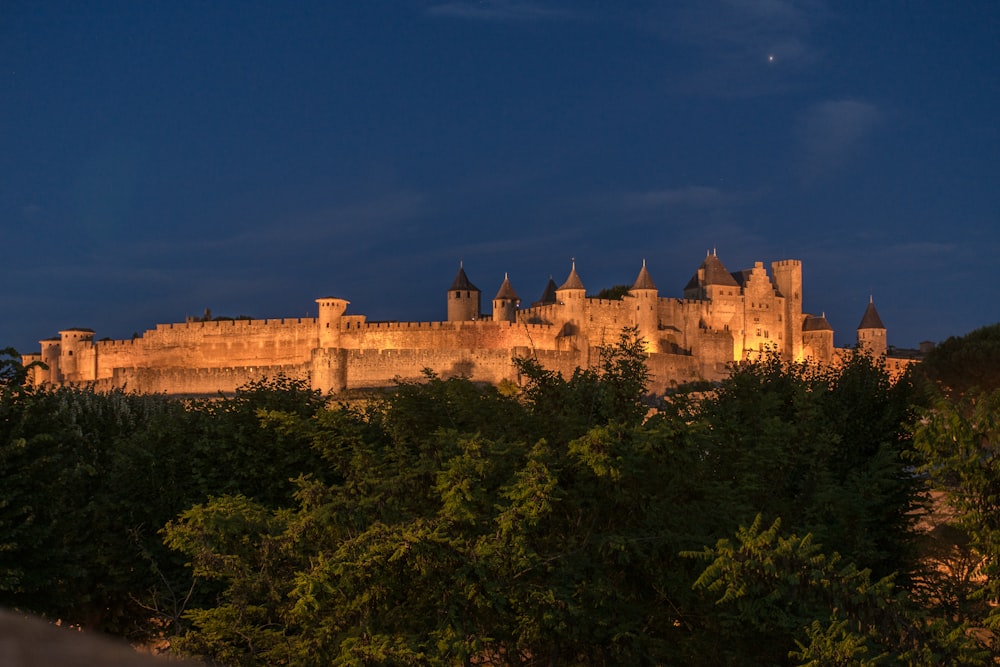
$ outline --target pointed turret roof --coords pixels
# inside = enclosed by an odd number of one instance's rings
[[[464,270],[465,269],[460,261],[460,267],[451,287],[450,290],[455,291],[461,290],[474,291],[480,291],[477,287],[470,282]]]
[[[872,297],[870,295],[870,300],[862,319],[857,328],[860,329],[884,329],[886,328],[882,322],[874,306]]]
[[[585,289],[580,278],[577,273],[575,267],[575,258],[572,263],[571,271],[565,282],[557,290],[566,290],[570,289],[583,290]]]
[[[710,254],[709,253],[684,289],[692,289],[702,286],[713,285],[739,287],[740,286],[734,277],[726,268],[714,252]],[[703,279],[698,278],[703,274]]]
[[[506,273],[502,284],[498,292],[495,297],[495,299],[520,300],[513,288],[509,280],[507,273]]]
[[[532,304],[532,307],[555,303],[557,302],[556,291],[558,288],[552,277],[550,276],[540,299]]]
[[[640,289],[651,290],[655,290],[657,289],[648,272],[646,265],[645,258],[642,263],[641,269],[631,289],[636,290]]]
[[[825,312],[822,316],[807,315],[804,320],[802,327],[803,332],[812,331],[833,331],[833,329],[826,318],[825,317]]]

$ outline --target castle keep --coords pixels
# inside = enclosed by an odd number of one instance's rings
[[[635,327],[643,340],[653,381],[649,389],[659,392],[684,382],[725,377],[728,365],[774,349],[786,361],[810,359],[826,363],[834,360],[833,329],[824,317],[802,313],[802,269],[800,260],[773,261],[768,272],[761,261],[748,270],[729,272],[715,253],[708,254],[684,288],[682,298],[661,296],[644,262],[633,283],[621,299],[590,299],[574,263],[565,281],[559,287],[550,279],[539,300],[525,308],[506,275],[487,313],[483,313],[481,293],[461,267],[447,294],[446,322],[369,322],[364,315],[347,314],[348,301],[334,297],[319,298],[317,318],[200,320],[160,325],[131,340],[94,340],[93,330],[72,328],[60,331],[58,337],[41,341],[41,353],[24,355],[24,362],[43,361],[47,369],[36,367],[31,380],[36,384],[90,384],[101,390],[115,388],[175,395],[212,395],[231,392],[247,382],[280,375],[307,379],[313,388],[326,391],[389,386],[397,379],[418,380],[428,368],[442,377],[461,375],[480,382],[519,381],[512,357],[532,356],[546,367],[567,374],[598,362],[599,346],[616,342],[624,327]],[[858,329],[858,342],[876,355],[886,354],[886,332],[871,302]]]

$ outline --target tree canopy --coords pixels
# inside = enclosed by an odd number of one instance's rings
[[[858,352],[836,368],[786,363],[774,356],[735,366],[729,378],[705,391],[652,400],[638,332],[628,328],[594,365],[565,377],[528,358],[516,360],[522,383],[501,388],[434,376],[349,404],[333,404],[301,382],[285,378],[249,385],[227,400],[186,402],[115,392],[7,386],[0,402],[0,604],[136,638],[170,634],[174,650],[226,665],[431,664],[638,664],[991,664],[997,563],[994,453],[998,399],[969,398],[917,413],[909,379],[893,383],[878,361]],[[926,537],[915,529],[930,490],[955,496],[953,531],[962,536],[961,553],[944,549],[990,585],[969,585],[928,568]]]

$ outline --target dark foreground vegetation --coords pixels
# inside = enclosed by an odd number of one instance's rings
[[[0,366],[0,605],[144,642],[167,636],[175,650],[223,665],[435,664],[450,665],[993,664],[1000,652],[993,639],[1000,616],[1000,392],[986,368],[998,368],[1000,324],[942,345],[917,375],[892,384],[877,362],[858,354],[839,370],[781,363],[773,358],[742,366],[709,393],[671,395],[648,417],[642,348],[628,331],[595,368],[564,379],[525,359],[519,362],[521,386],[492,387],[432,377],[352,406],[332,406],[301,382],[282,378],[245,387],[231,398],[201,403],[79,389],[28,389],[13,354]],[[954,518],[930,532],[915,528],[931,500],[950,507]]]

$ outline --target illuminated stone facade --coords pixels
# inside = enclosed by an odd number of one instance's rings
[[[802,313],[802,268],[799,260],[773,261],[769,273],[761,262],[746,270],[730,273],[714,253],[707,255],[678,298],[661,296],[644,262],[629,291],[620,299],[589,298],[574,264],[561,287],[550,281],[540,300],[525,308],[506,275],[488,313],[481,313],[481,294],[461,267],[447,295],[446,322],[369,322],[364,315],[347,314],[348,301],[332,297],[317,299],[319,317],[257,320],[200,320],[160,325],[131,340],[95,340],[92,330],[66,329],[56,338],[41,341],[41,353],[25,355],[24,362],[43,361],[48,369],[33,369],[34,383],[90,384],[101,390],[115,388],[189,396],[227,393],[248,382],[280,374],[308,379],[312,387],[325,391],[390,386],[396,379],[419,380],[427,368],[444,378],[459,375],[486,382],[519,381],[513,357],[532,356],[548,368],[568,374],[598,362],[600,346],[615,342],[625,327],[636,327],[646,346],[654,391],[663,391],[684,382],[724,378],[729,365],[773,349],[785,360],[834,361],[833,330],[824,317]],[[859,343],[877,354],[885,354],[885,330],[871,302],[858,330]]]

